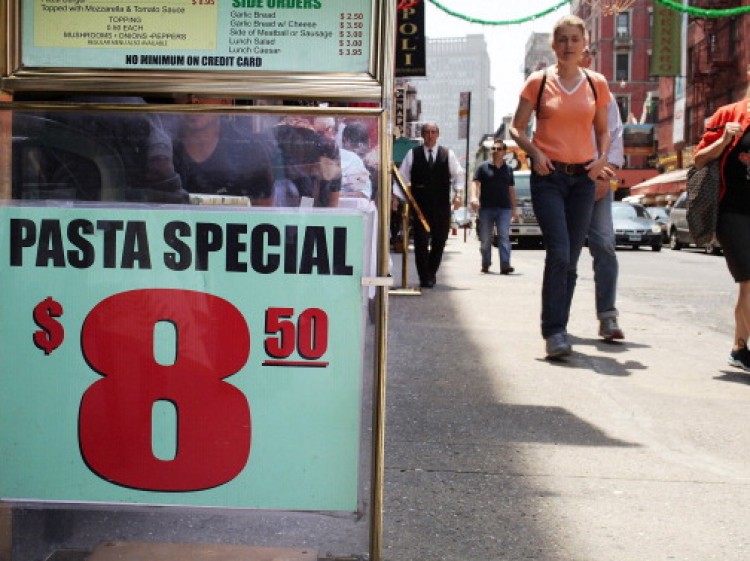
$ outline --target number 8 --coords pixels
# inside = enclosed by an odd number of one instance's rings
[[[171,289],[145,289],[119,293],[103,300],[90,311],[82,327],[82,346],[85,359],[104,378],[92,384],[83,395],[79,415],[79,434],[82,456],[90,469],[105,479],[124,486],[151,491],[195,491],[219,486],[233,479],[244,469],[250,453],[251,425],[249,407],[245,395],[234,386],[221,380],[239,372],[250,356],[250,336],[246,321],[237,308],[222,298],[201,292]],[[176,455],[172,460],[155,458],[152,447],[152,410],[157,401],[171,401],[177,413]],[[176,332],[176,350],[174,364],[160,365],[154,357],[154,332],[156,324],[163,321],[172,322]]]

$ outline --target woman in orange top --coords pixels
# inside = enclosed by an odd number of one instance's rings
[[[541,332],[546,342],[547,358],[556,358],[570,354],[571,348],[567,336],[567,324],[577,277],[577,264],[589,227],[594,200],[596,177],[609,177],[614,173],[606,166],[610,140],[607,124],[607,106],[610,100],[610,92],[605,78],[600,74],[582,69],[579,64],[587,39],[584,22],[575,15],[562,17],[553,27],[552,46],[557,58],[557,64],[531,74],[523,87],[510,129],[511,136],[532,159],[531,191],[533,208],[542,231],[546,252],[542,292]],[[536,130],[532,140],[526,133],[532,113],[536,113]],[[595,133],[596,144],[592,138],[592,126]]]

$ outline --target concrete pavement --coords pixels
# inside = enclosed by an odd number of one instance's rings
[[[732,327],[720,332],[695,321],[688,315],[655,313],[636,300],[620,296],[621,323],[627,338],[624,343],[608,343],[598,339],[589,256],[582,257],[570,328],[574,350],[572,357],[556,362],[545,361],[539,321],[543,251],[513,251],[514,275],[500,276],[496,252],[491,274],[481,275],[477,240],[450,237],[436,287],[416,296],[391,296],[389,306],[389,347],[384,556],[387,561],[475,561],[522,560],[567,561],[742,560],[750,558],[750,432],[747,427],[750,378],[724,362]],[[401,254],[392,254],[396,284],[400,285]],[[411,282],[418,285],[410,253]]]

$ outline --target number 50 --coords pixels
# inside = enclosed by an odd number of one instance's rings
[[[328,338],[328,316],[324,311],[318,308],[308,308],[300,313],[295,324],[293,320],[294,314],[294,308],[269,308],[266,312],[265,331],[267,335],[277,334],[277,337],[267,337],[264,342],[266,353],[271,357],[278,359],[285,359],[291,356],[296,349],[301,358],[309,360],[318,360],[327,352]]]

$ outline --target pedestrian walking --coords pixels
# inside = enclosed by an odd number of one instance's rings
[[[694,166],[699,169],[718,159],[720,170],[720,197],[716,236],[721,245],[729,271],[738,286],[738,295],[735,308],[734,342],[728,360],[730,365],[750,371],[750,353],[747,347],[747,342],[750,335],[750,87],[741,101],[720,107],[707,122],[706,129],[694,153]],[[750,80],[750,65],[746,75]]]
[[[411,192],[415,201],[419,206],[429,226],[429,233],[424,227],[420,220],[413,217],[414,255],[421,288],[431,288],[435,286],[444,248],[449,234],[452,209],[460,207],[463,187],[463,171],[453,151],[438,144],[439,128],[436,123],[425,123],[422,128],[423,145],[415,147],[407,153],[400,167],[400,171],[406,182],[411,184]]]
[[[511,257],[510,226],[512,218],[516,215],[516,197],[513,171],[505,161],[507,147],[502,140],[496,139],[491,149],[491,160],[483,162],[476,168],[472,184],[472,192],[469,197],[472,210],[479,213],[480,233],[481,273],[488,273],[491,265],[493,230],[497,230],[500,267],[500,273],[504,275],[511,274],[515,270],[511,265]]]
[[[596,311],[599,322],[599,335],[606,340],[624,339],[624,334],[617,321],[616,295],[619,267],[616,252],[616,242],[612,217],[612,203],[615,195],[608,178],[597,178],[595,185],[595,200],[588,235],[588,247],[593,260]],[[624,164],[623,129],[619,108],[613,96],[611,96],[607,111],[607,125],[610,135],[610,146],[607,156],[607,166],[612,176]],[[590,50],[587,46],[583,52],[580,64],[582,68],[589,69],[593,58]]]
[[[587,40],[584,21],[576,16],[568,15],[559,20],[553,28],[552,47],[556,57],[556,64],[531,74],[523,87],[510,129],[511,137],[531,156],[532,166],[531,183],[532,205],[541,229],[546,250],[542,289],[541,331],[545,341],[547,358],[558,358],[572,353],[566,330],[577,277],[577,264],[590,224],[595,194],[594,180],[604,174],[610,142],[607,120],[607,108],[611,96],[606,80],[602,75],[580,68],[579,63]],[[536,130],[532,141],[526,133],[532,113],[536,115]],[[592,126],[595,132],[595,142],[592,141]]]

